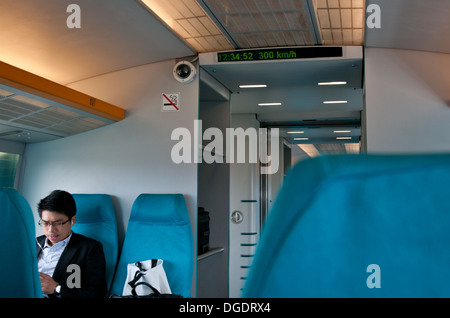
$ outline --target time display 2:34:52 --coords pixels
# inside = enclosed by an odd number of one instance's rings
[[[254,53],[252,52],[232,52],[228,53],[222,53],[218,54],[218,60],[219,62],[230,61],[247,61],[254,60]]]
[[[257,49],[255,50],[221,52],[217,53],[217,62],[222,62],[256,61],[273,60],[285,60],[305,58],[315,58],[338,57],[344,56],[342,47],[301,47],[303,48],[294,47],[292,48]]]
[[[228,52],[218,53],[217,58],[218,56],[218,62],[248,61],[272,60],[277,59],[287,59],[296,57],[296,53],[294,51],[285,49],[279,50],[265,49],[263,50],[243,51]]]

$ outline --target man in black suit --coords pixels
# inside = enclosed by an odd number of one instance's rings
[[[42,290],[45,296],[52,298],[56,297],[67,298],[94,298],[106,297],[107,287],[105,275],[106,265],[103,248],[100,242],[73,232],[71,228],[76,223],[76,204],[71,194],[60,190],[56,190],[40,201],[38,205],[38,211],[40,218],[39,224],[42,226],[44,234],[36,239],[37,243],[38,265]]]

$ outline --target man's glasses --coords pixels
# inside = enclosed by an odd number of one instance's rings
[[[64,221],[56,221],[52,222],[41,220],[38,221],[38,224],[43,227],[47,227],[46,228],[51,226],[56,228],[60,228],[68,222],[70,221],[70,217],[68,220],[63,222]]]

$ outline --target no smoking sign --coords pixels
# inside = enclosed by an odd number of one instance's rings
[[[180,93],[163,93],[162,96],[161,110],[164,112],[173,112],[180,111]]]

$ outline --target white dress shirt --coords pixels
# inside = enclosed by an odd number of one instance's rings
[[[41,246],[42,250],[38,258],[38,268],[39,272],[52,276],[55,270],[57,264],[60,258],[60,257],[68,243],[72,235],[72,232],[67,238],[53,245],[52,246],[48,245],[48,240],[46,237],[45,243],[43,247]],[[44,296],[47,297],[46,293]]]

